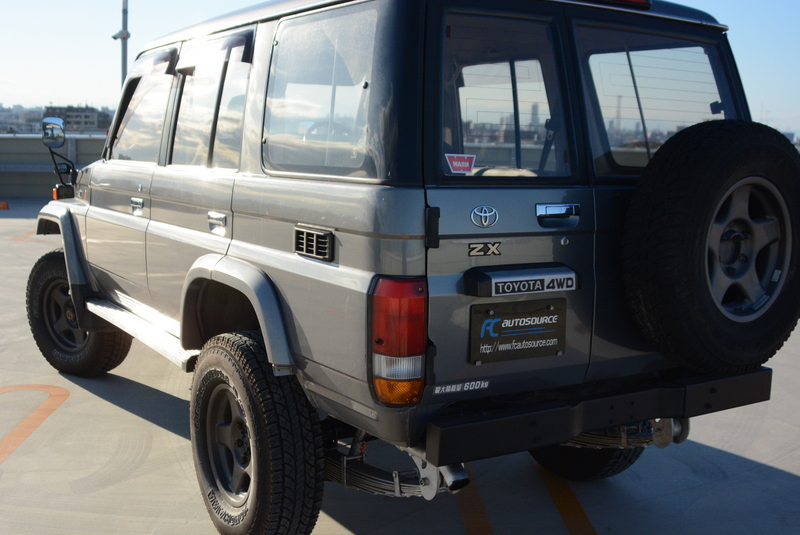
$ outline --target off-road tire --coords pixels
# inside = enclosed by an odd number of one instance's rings
[[[310,405],[295,376],[275,377],[271,369],[259,332],[219,334],[205,344],[196,366],[190,401],[191,437],[197,476],[207,509],[217,529],[224,535],[259,534],[310,535],[318,518],[323,495],[324,463],[321,428],[316,410]]]
[[[42,256],[35,264],[28,279],[26,297],[28,319],[34,340],[45,358],[55,369],[67,374],[83,377],[97,377],[119,366],[128,354],[132,340],[128,334],[118,330],[103,332],[89,332],[82,330],[78,324],[73,301],[71,296],[63,250],[56,250]]]
[[[630,467],[637,461],[644,451],[645,447],[638,447],[622,449],[612,448],[593,449],[584,447],[580,448],[570,446],[556,445],[528,451],[534,460],[544,468],[568,480],[575,481],[587,481],[603,479],[617,475]]]
[[[626,294],[637,323],[662,355],[681,365],[705,373],[735,374],[752,371],[771,358],[791,334],[800,312],[800,279],[797,272],[800,256],[800,154],[781,133],[763,125],[743,121],[725,120],[697,124],[678,133],[662,146],[645,169],[631,203],[624,236],[623,259]]]

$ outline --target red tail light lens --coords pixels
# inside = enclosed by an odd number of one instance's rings
[[[373,317],[372,340],[373,352],[394,357],[400,357],[424,354],[427,341],[427,288],[424,280],[392,279],[382,278],[377,281],[373,295]]]
[[[423,374],[423,365],[427,341],[427,287],[424,279],[399,279],[379,278],[376,284],[372,296],[372,345],[373,384],[379,401],[393,405],[405,405],[419,402],[424,387]]]

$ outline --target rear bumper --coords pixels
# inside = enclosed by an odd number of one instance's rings
[[[425,447],[427,461],[437,466],[483,459],[565,442],[581,433],[658,418],[688,418],[768,400],[771,392],[772,369],[763,367],[751,373],[729,377],[709,376],[696,376],[649,386],[645,388],[584,399],[536,404],[497,408],[484,411],[469,410],[461,413],[445,412],[432,418],[427,425]]]

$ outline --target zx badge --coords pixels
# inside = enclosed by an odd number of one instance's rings
[[[499,248],[502,242],[498,242],[494,243],[469,243],[469,257],[482,256],[488,256],[501,255]]]

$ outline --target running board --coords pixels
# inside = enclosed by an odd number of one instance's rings
[[[94,298],[86,300],[86,305],[89,311],[129,334],[165,357],[186,372],[193,372],[199,351],[187,351],[181,347],[179,339],[161,328],[107,300]]]

